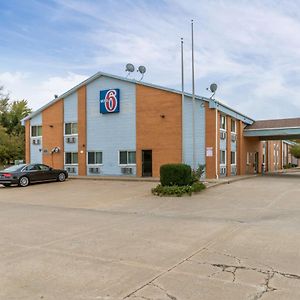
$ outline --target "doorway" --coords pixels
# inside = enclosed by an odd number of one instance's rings
[[[142,176],[145,177],[152,177],[152,150],[142,150]]]
[[[258,173],[258,169],[259,161],[258,163],[259,157],[259,153],[257,152],[255,152],[254,159],[254,173],[257,174]]]

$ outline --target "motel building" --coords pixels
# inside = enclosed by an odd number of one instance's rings
[[[172,89],[100,72],[50,102],[22,120],[26,134],[26,163],[43,163],[53,167],[66,169],[71,176],[118,176],[159,177],[160,166],[169,163],[185,163],[206,166],[205,178],[215,178],[280,170],[292,160],[289,153],[289,148],[293,144],[287,141],[300,137],[300,119],[292,119],[257,121],[213,99],[196,96],[194,106],[195,133],[193,142],[192,110],[193,106],[192,96]]]

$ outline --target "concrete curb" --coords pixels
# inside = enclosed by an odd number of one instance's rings
[[[97,176],[93,177],[83,176],[69,176],[69,179],[82,180],[106,181],[113,181],[134,182],[153,182],[158,183],[160,182],[159,178],[145,178],[141,177],[117,176]],[[210,188],[225,184],[228,184],[239,181],[253,178],[262,175],[254,174],[256,175],[251,175],[241,176],[223,179],[208,181],[202,181],[202,183],[206,185],[206,188]]]
[[[256,174],[252,175],[248,175],[239,177],[235,177],[226,179],[220,179],[213,182],[203,182],[206,186],[207,190],[209,188],[213,188],[221,185],[234,183],[235,182],[249,179],[254,178],[262,175],[260,174]]]

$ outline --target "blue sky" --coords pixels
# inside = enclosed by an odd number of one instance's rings
[[[60,94],[98,71],[102,71],[119,75],[125,75],[124,66],[128,61],[137,66],[143,64],[148,68],[144,81],[180,89],[180,36],[185,40],[185,68],[186,90],[191,91],[191,60],[190,19],[195,19],[195,50],[196,92],[201,95],[208,96],[206,89],[212,81],[218,83],[217,99],[256,119],[288,117],[300,116],[300,1],[258,0],[247,1],[225,0],[184,0],[145,1],[133,0],[87,0],[83,1],[53,0],[0,0],[0,82],[11,95],[12,99],[28,99],[31,107],[35,109],[52,99],[54,94]]]

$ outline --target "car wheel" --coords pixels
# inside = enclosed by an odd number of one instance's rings
[[[10,183],[9,183],[2,184],[6,187],[10,187],[12,185]]]
[[[24,176],[20,178],[19,181],[19,186],[23,187],[27,187],[30,183],[29,178],[25,176]]]
[[[60,182],[64,182],[66,179],[66,175],[63,173],[59,173],[57,181],[58,180]]]

